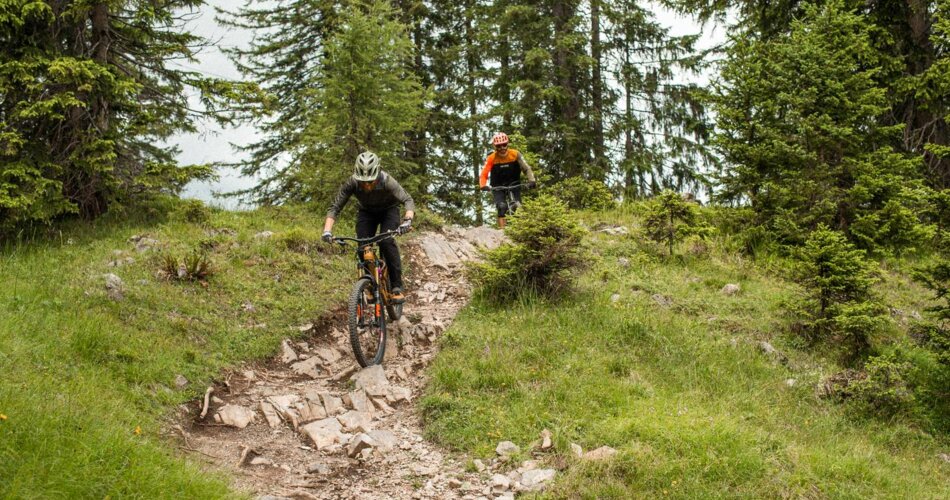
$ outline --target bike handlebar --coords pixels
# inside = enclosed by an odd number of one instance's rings
[[[333,241],[341,245],[345,245],[350,241],[362,246],[379,242],[389,238],[393,238],[401,234],[398,230],[392,230],[371,237],[365,238],[338,237],[334,237]]]
[[[528,188],[529,184],[524,183],[522,184],[512,185],[508,186],[504,186],[490,187],[489,191],[503,191],[510,190],[523,187]]]

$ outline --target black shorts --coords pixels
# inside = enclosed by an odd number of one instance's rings
[[[516,187],[510,191],[506,190],[498,190],[492,192],[495,206],[498,213],[498,217],[502,218],[506,216],[511,208],[508,203],[509,191],[516,202],[519,204],[521,203],[521,187]]]

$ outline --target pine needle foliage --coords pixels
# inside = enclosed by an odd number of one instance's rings
[[[671,190],[665,190],[647,204],[647,211],[644,221],[644,227],[649,238],[658,243],[666,243],[670,257],[674,254],[674,247],[677,242],[690,235],[704,233],[707,228],[699,219],[699,211],[696,203],[685,200],[682,195]]]
[[[919,176],[921,159],[891,147],[899,141],[903,125],[885,126],[878,119],[890,110],[888,88],[879,81],[898,61],[877,49],[876,39],[884,36],[864,17],[838,0],[822,4],[805,4],[803,18],[792,21],[789,33],[766,39],[751,37],[734,38],[715,94],[720,130],[715,140],[728,166],[722,171],[720,199],[751,204],[761,221],[785,243],[801,244],[803,236],[823,225],[843,231],[864,249],[899,250],[932,238],[933,227],[921,222],[923,208],[918,201],[928,193]]]
[[[175,60],[194,60],[195,50],[204,43],[202,39],[181,29],[191,10],[202,4],[201,0],[185,0],[148,4],[126,1],[98,2],[17,0],[0,4],[0,162],[0,231],[31,222],[44,222],[62,214],[75,213],[91,218],[101,214],[115,203],[127,203],[144,194],[157,191],[177,192],[190,179],[208,177],[213,173],[209,165],[179,166],[175,160],[176,148],[161,144],[176,133],[194,131],[193,118],[217,111],[211,95],[236,91],[241,86],[177,68],[170,63]],[[201,113],[190,108],[185,91],[189,89],[197,89],[209,107]]]
[[[798,280],[805,290],[805,300],[799,306],[799,313],[805,317],[805,330],[813,340],[834,340],[844,345],[852,355],[861,353],[869,347],[869,338],[886,324],[883,307],[876,299],[872,292],[872,287],[879,279],[877,267],[865,258],[865,251],[854,247],[841,232],[820,225],[808,238],[799,252]]]
[[[557,298],[570,289],[576,278],[577,272],[585,267],[587,253],[582,243],[585,232],[565,203],[544,193],[532,199],[526,200],[518,211],[510,217],[504,232],[512,241],[485,253],[485,262],[472,264],[468,269],[470,276],[486,297],[501,303],[523,295],[538,295],[550,298]]]
[[[421,127],[424,92],[417,75],[411,70],[415,50],[405,25],[398,20],[398,13],[387,1],[350,1],[342,7],[332,2],[299,0],[264,8],[246,7],[223,15],[226,24],[254,29],[262,35],[249,48],[231,50],[232,57],[246,75],[259,79],[268,96],[247,107],[241,117],[247,122],[261,125],[263,139],[240,149],[250,154],[249,159],[238,164],[245,175],[256,175],[264,180],[256,187],[239,193],[265,205],[291,201],[329,201],[351,171],[356,155],[369,149],[383,158],[382,168],[395,175],[408,191],[422,195],[426,181],[421,165],[407,161],[407,135]]]

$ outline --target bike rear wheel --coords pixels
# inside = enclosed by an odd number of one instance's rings
[[[368,304],[365,291],[369,291],[370,295],[375,295],[375,285],[370,278],[362,278],[356,282],[349,300],[349,326],[351,347],[360,366],[365,367],[381,363],[384,357],[386,341],[386,318],[379,303]]]

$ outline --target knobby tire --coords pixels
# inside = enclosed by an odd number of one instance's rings
[[[375,328],[363,327],[364,335],[361,334],[359,323],[361,312],[365,319],[373,319],[376,304],[368,304],[365,298],[364,290],[368,289],[375,293],[373,282],[368,278],[362,278],[355,283],[349,302],[349,326],[351,347],[360,366],[366,367],[381,363],[385,354],[386,340],[386,315],[381,313],[377,319],[379,325]],[[367,329],[371,335],[365,335]]]

